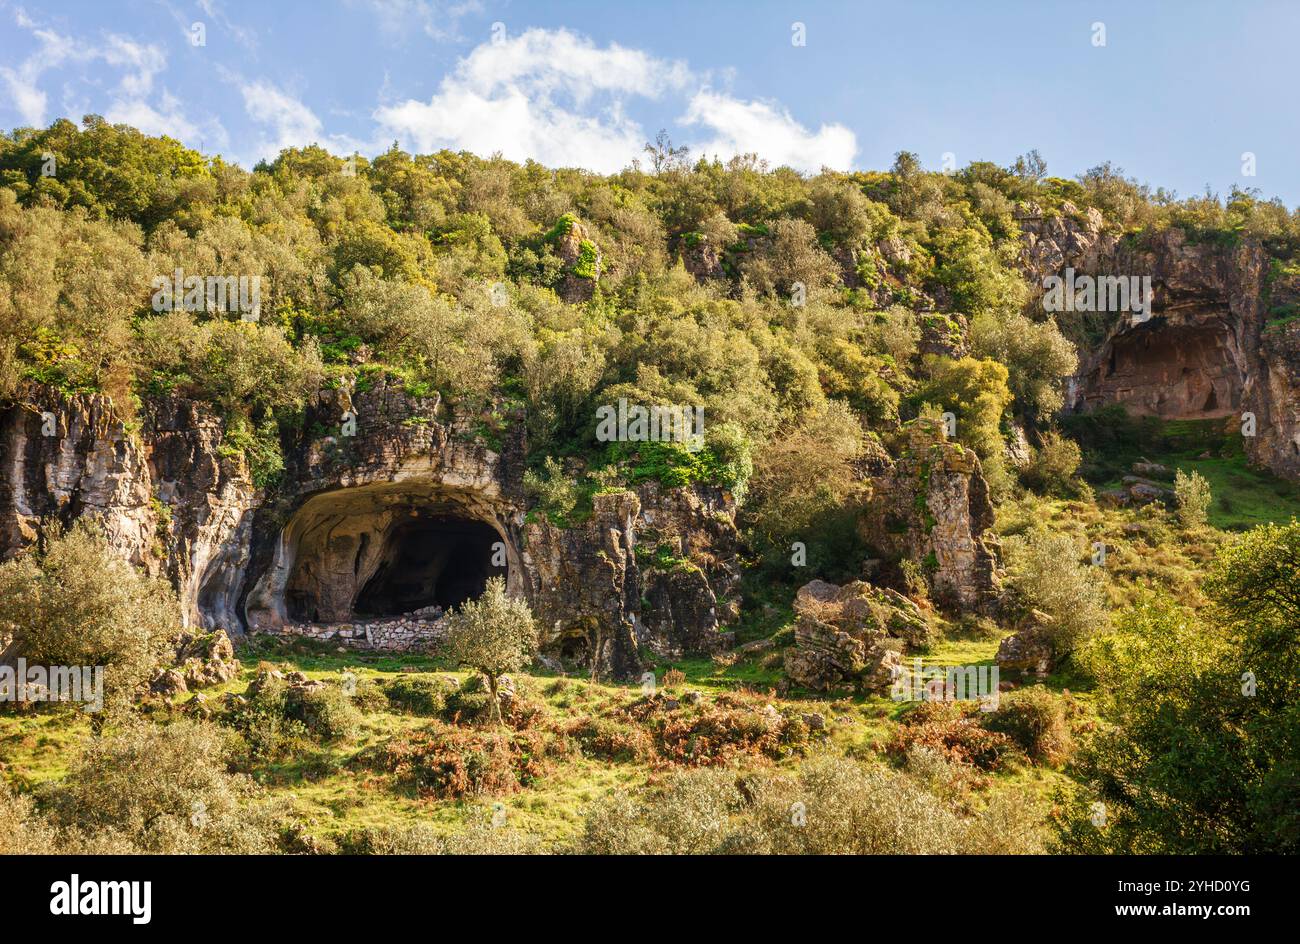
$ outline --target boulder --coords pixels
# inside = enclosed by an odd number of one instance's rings
[[[817,579],[801,587],[796,596],[795,607],[797,617],[794,645],[785,652],[784,666],[787,677],[795,684],[821,692],[841,684],[853,684],[870,691],[885,691],[893,680],[893,666],[901,665],[899,649],[924,645],[930,634],[929,623],[915,603],[899,593],[857,580],[842,587]]]
[[[1045,628],[1039,623],[1035,623],[1001,640],[995,659],[1000,670],[1043,677],[1050,673],[1054,664],[1054,650]]]

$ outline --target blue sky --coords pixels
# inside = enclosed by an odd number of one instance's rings
[[[283,146],[318,142],[339,153],[377,153],[394,140],[413,151],[452,147],[608,171],[626,165],[661,126],[696,154],[751,152],[804,170],[888,167],[897,150],[910,149],[936,170],[949,152],[960,166],[979,158],[1005,164],[1036,146],[1055,175],[1072,176],[1108,159],[1142,181],[1187,195],[1239,185],[1300,205],[1300,133],[1294,79],[1300,3],[1260,2],[873,2],[498,2],[494,0],[136,0],[77,2],[0,0],[0,127],[9,128],[97,112],[249,165]],[[1242,176],[1244,152],[1255,154],[1256,176]],[[795,23],[804,23],[805,45],[792,44]],[[204,44],[192,43],[194,24],[202,24]]]

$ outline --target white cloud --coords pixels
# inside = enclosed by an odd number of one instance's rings
[[[688,126],[702,125],[714,131],[714,138],[691,147],[692,151],[725,159],[739,154],[754,153],[774,166],[786,165],[801,171],[815,173],[824,166],[838,170],[848,170],[857,151],[856,135],[841,124],[822,125],[816,133],[811,133],[785,110],[776,105],[760,101],[746,102],[709,90],[701,90],[694,95],[681,122]]]
[[[375,17],[382,32],[391,39],[404,41],[417,31],[432,39],[441,41],[460,38],[458,28],[460,19],[468,14],[482,11],[482,4],[477,0],[460,0],[456,2],[440,2],[436,0],[365,0],[364,4]]]
[[[161,49],[153,45],[142,45],[122,36],[110,34],[103,49],[99,53],[108,64],[123,69],[125,73],[120,81],[119,88],[125,100],[138,100],[152,92],[154,77],[166,68],[165,58]]]
[[[240,85],[247,114],[257,123],[270,126],[272,130],[272,137],[267,146],[276,151],[286,147],[301,146],[319,142],[322,138],[323,127],[319,118],[302,102],[263,80],[258,80]]]
[[[140,99],[117,102],[106,113],[105,118],[111,123],[123,123],[133,126],[145,134],[171,137],[180,141],[197,142],[201,136],[199,128],[185,117],[178,101],[174,96],[164,93],[160,98],[160,108],[155,107]]]
[[[742,100],[711,90],[684,63],[664,61],[644,52],[612,44],[603,48],[567,30],[532,29],[511,40],[479,45],[446,76],[429,102],[409,100],[377,108],[374,118],[409,147],[426,152],[444,147],[488,154],[498,151],[515,161],[530,158],[552,166],[580,166],[603,172],[618,171],[640,156],[648,135],[643,127],[627,115],[627,106],[638,99],[657,100],[670,96],[689,96],[681,125],[702,128],[711,136],[701,142],[688,142],[692,153],[723,157],[754,152],[774,166],[786,165],[812,173],[824,166],[845,170],[851,166],[858,147],[854,133],[841,124],[825,124],[812,133],[776,103]]]
[[[624,113],[625,102],[635,97],[655,99],[670,91],[684,88],[691,76],[683,63],[672,63],[614,44],[600,49],[587,39],[564,30],[533,29],[499,43],[488,42],[477,47],[445,77],[429,102],[410,100],[375,110],[378,123],[419,151],[432,151],[443,147],[471,150],[482,155],[499,151],[514,160],[532,159],[554,166],[580,166],[606,172],[619,170],[637,157],[646,139],[643,128]]]
[[[31,31],[39,43],[39,49],[15,68],[0,65],[0,78],[8,89],[15,109],[25,123],[31,126],[44,126],[47,101],[47,95],[37,87],[37,83],[42,73],[58,66],[73,56],[76,50],[75,44],[69,39],[49,30],[40,28],[20,9],[15,12],[15,21],[19,27]]]
[[[24,121],[35,127],[47,124],[47,94],[37,86],[43,72],[70,62],[83,66],[96,60],[120,72],[103,113],[108,122],[129,124],[148,134],[165,135],[192,142],[200,136],[200,127],[188,118],[180,101],[165,89],[155,90],[155,80],[166,68],[166,58],[162,49],[156,45],[140,43],[124,35],[106,34],[99,45],[83,39],[64,36],[42,27],[20,8],[15,15],[16,25],[31,32],[39,44],[38,50],[16,68],[0,67],[0,78],[9,89],[16,109]],[[214,117],[202,123],[203,133],[219,142],[225,141],[225,131]],[[64,105],[71,101],[70,86],[65,82]]]
[[[265,127],[268,132],[254,146],[249,156],[254,160],[261,158],[274,159],[282,149],[317,144],[335,153],[370,153],[380,149],[379,142],[364,142],[347,135],[328,133],[317,114],[297,97],[264,79],[246,81],[231,73],[225,73],[223,78],[237,85],[243,98],[246,113],[256,123]]]

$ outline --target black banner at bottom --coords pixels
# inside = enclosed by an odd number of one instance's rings
[[[871,914],[871,927],[966,926],[969,919],[1021,922],[1049,919],[1065,927],[1132,924],[1186,928],[1191,923],[1228,932],[1262,918],[1273,924],[1295,914],[1295,899],[1283,900],[1291,863],[1285,859],[1208,857],[1092,858],[870,858],[828,861],[812,868],[790,860],[674,862],[670,878],[662,863],[599,865],[604,882],[591,880],[593,864],[574,856],[548,863],[543,873],[535,859],[300,857],[14,857],[5,861],[7,929],[63,925],[83,931],[101,927],[126,936],[199,930],[206,919],[218,926],[250,911],[258,923],[337,933],[352,926],[374,930],[376,922],[443,915],[522,922],[566,904],[589,918],[625,921],[643,908],[649,918],[706,900],[728,912],[728,925],[769,922],[771,907],[781,901],[819,909],[849,902]]]

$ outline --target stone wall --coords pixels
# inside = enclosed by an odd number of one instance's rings
[[[402,652],[435,652],[447,635],[446,618],[428,619],[406,616],[381,620],[363,620],[332,624],[310,623],[285,623],[276,630],[277,635],[306,637],[323,642],[333,642],[340,646],[355,649]]]

